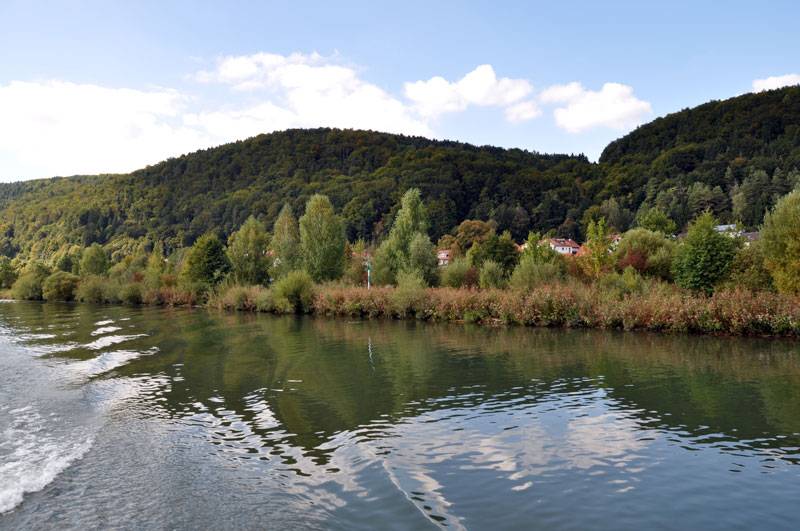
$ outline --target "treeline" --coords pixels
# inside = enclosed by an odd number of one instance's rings
[[[298,213],[313,194],[326,195],[343,220],[347,240],[377,244],[387,237],[395,219],[401,195],[410,188],[418,188],[428,210],[428,232],[432,242],[455,231],[464,220],[479,220],[520,242],[532,231],[582,241],[591,223],[603,218],[617,233],[636,227],[654,211],[667,216],[669,232],[685,232],[691,220],[708,209],[721,223],[739,223],[754,230],[777,199],[795,187],[800,176],[800,87],[791,87],[710,103],[661,118],[608,145],[597,165],[582,156],[552,155],[373,132],[324,129],[287,131],[265,135],[175,158],[126,175],[80,176],[0,185],[0,255],[33,259],[55,266],[64,255],[73,255],[97,242],[113,261],[157,245],[166,255],[192,246],[199,237],[210,232],[223,242],[251,216],[271,228],[285,203]]]
[[[618,300],[643,293],[668,291],[703,296],[722,290],[746,290],[753,293],[779,291],[790,297],[800,292],[800,188],[782,197],[764,218],[760,241],[746,242],[738,232],[721,232],[711,211],[707,210],[690,223],[687,236],[678,242],[662,230],[672,222],[664,213],[652,210],[642,224],[620,236],[612,234],[605,218],[589,222],[586,241],[577,256],[561,256],[539,232],[530,232],[524,246],[517,246],[509,230],[500,234],[488,223],[469,219],[459,225],[454,235],[444,235],[435,246],[429,235],[429,214],[418,189],[409,189],[400,200],[390,233],[378,244],[367,245],[362,238],[352,244],[346,238],[345,222],[328,197],[317,193],[307,201],[303,214],[297,220],[290,205],[285,204],[269,233],[266,226],[251,215],[223,244],[213,232],[203,235],[190,248],[178,250],[165,258],[161,248],[141,248],[113,264],[97,242],[78,253],[64,255],[53,268],[41,261],[0,258],[0,282],[17,299],[32,299],[164,304],[204,302],[227,307],[289,312],[312,311],[317,285],[335,283],[356,288],[369,283],[397,287],[397,297],[413,298],[426,288],[440,286],[457,289],[508,290],[515,293],[529,293],[543,286],[574,285],[592,286]],[[447,247],[452,262],[442,268],[437,262],[437,248]]]

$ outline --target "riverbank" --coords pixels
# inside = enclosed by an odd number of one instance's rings
[[[774,293],[733,290],[720,291],[710,296],[696,295],[674,286],[654,284],[653,289],[644,293],[619,294],[596,285],[585,285],[578,283],[555,283],[540,286],[528,292],[493,289],[439,288],[353,287],[330,284],[316,287],[310,304],[305,311],[312,314],[361,318],[412,319],[431,321],[460,321],[474,323],[532,326],[687,332],[691,333],[745,335],[766,335],[800,337],[800,299]],[[262,311],[285,313],[266,288],[238,287],[211,298],[209,306],[220,309]]]
[[[437,322],[464,322],[476,324],[656,331],[754,336],[800,337],[800,297],[735,289],[719,291],[709,296],[693,293],[668,284],[654,283],[649,290],[627,293],[594,284],[564,282],[541,285],[527,292],[500,289],[436,288],[378,286],[370,288],[333,283],[309,286],[296,286],[287,293],[261,286],[228,285],[207,294],[206,307],[219,310],[286,314],[293,313],[375,319],[410,319]],[[166,290],[147,291],[132,301],[109,299],[86,301],[116,304],[166,306],[196,306],[200,297],[171,288]],[[12,291],[0,292],[0,297],[13,299]]]

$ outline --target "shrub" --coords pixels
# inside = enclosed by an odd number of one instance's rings
[[[72,300],[74,295],[75,289],[79,279],[76,275],[62,271],[59,271],[49,276],[44,281],[42,287],[42,297],[46,300],[51,301],[58,300],[65,301]]]
[[[456,288],[467,285],[467,273],[471,266],[468,260],[462,257],[458,257],[452,261],[449,265],[441,268],[440,273],[442,286]]]
[[[288,273],[281,279],[276,282],[273,287],[275,308],[279,311],[287,313],[304,313],[308,312],[312,309],[314,300],[314,283],[309,273],[302,270],[296,270]]]
[[[75,292],[75,298],[80,301],[85,302],[91,302],[98,303],[103,302],[103,289],[104,283],[101,277],[95,276],[89,276],[79,283]]]
[[[102,284],[102,298],[104,302],[115,303],[121,302],[120,294],[123,284],[119,281],[114,279],[104,278],[101,277],[103,281]]]
[[[256,310],[262,312],[272,312],[276,310],[274,299],[274,294],[272,289],[266,289],[259,292],[256,298],[255,305]]]
[[[26,272],[19,277],[14,283],[12,287],[13,294],[16,299],[25,300],[42,300],[42,288],[43,280],[42,276],[34,272]]]
[[[478,286],[479,280],[479,271],[477,267],[473,266],[466,271],[465,276],[465,282],[467,287],[474,287]]]
[[[551,262],[539,263],[531,259],[523,259],[515,269],[509,282],[511,288],[516,291],[530,291],[540,285],[554,282],[562,280],[564,276],[563,272],[559,265]]]
[[[649,230],[640,227],[630,230],[624,234],[617,247],[614,256],[617,261],[617,267],[621,272],[630,264],[641,273],[650,276],[665,279],[671,279],[670,268],[676,247],[676,243],[666,238],[663,233]]]
[[[641,294],[646,292],[649,285],[648,281],[632,266],[629,265],[622,273],[613,273],[602,276],[599,281],[599,286],[606,294],[621,301],[625,295],[634,294]]]
[[[120,282],[125,282],[129,280],[132,275],[132,273],[129,268],[130,260],[124,260],[114,265],[107,271],[107,276],[112,279],[116,280]]]
[[[503,269],[500,264],[492,260],[485,260],[480,270],[479,281],[480,287],[484,289],[491,288],[497,288],[502,289],[505,284]]]
[[[398,282],[398,286],[391,297],[392,308],[395,314],[401,317],[408,317],[414,315],[416,306],[423,297],[426,285],[425,281],[416,272],[402,271],[397,275]]]
[[[119,300],[124,304],[133,305],[137,305],[141,304],[143,299],[142,294],[142,287],[140,283],[131,282],[129,283],[123,284],[119,290],[118,295]]]

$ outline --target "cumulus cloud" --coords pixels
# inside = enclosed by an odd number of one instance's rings
[[[535,101],[526,101],[507,107],[505,112],[507,121],[514,123],[519,123],[533,119],[539,116],[542,112]]]
[[[531,93],[533,89],[530,83],[525,79],[498,78],[490,65],[482,65],[455,82],[449,82],[442,77],[436,76],[426,81],[407,82],[404,86],[404,95],[413,103],[415,111],[423,117],[432,118],[451,112],[461,111],[471,104],[483,106],[508,106],[521,100]],[[518,118],[522,116],[535,117],[527,105],[527,112],[510,113]]]
[[[127,172],[180,154],[260,134],[295,127],[331,127],[364,129],[436,137],[430,122],[445,113],[462,111],[471,106],[492,106],[503,110],[507,121],[517,123],[531,120],[542,114],[537,102],[531,96],[533,89],[528,80],[498,77],[490,65],[479,66],[454,83],[440,77],[403,84],[403,98],[363,79],[360,71],[332,57],[297,53],[289,55],[260,53],[218,58],[215,65],[187,76],[195,83],[192,95],[169,89],[134,90],[58,81],[29,82],[13,81],[0,87],[0,165],[5,167],[0,179],[15,179],[58,175]],[[210,106],[203,96],[206,84],[221,84],[227,88],[227,104]],[[23,168],[26,173],[18,174],[8,168]]]
[[[769,77],[762,79],[755,79],[752,83],[753,91],[757,92],[781,88],[787,86],[800,84],[800,74],[790,74],[786,75]]]
[[[566,85],[554,85],[544,90],[540,96],[541,102],[567,104],[554,110],[554,115],[558,126],[572,133],[598,127],[606,127],[618,130],[628,129],[640,124],[644,119],[652,114],[651,104],[634,97],[632,87],[616,83],[605,83],[600,91],[592,91],[585,89],[580,83],[574,82]]]
[[[24,164],[38,168],[45,175],[112,172],[127,172],[178,154],[210,145],[211,140],[181,123],[181,113],[186,99],[175,91],[164,89],[146,91],[107,88],[93,85],[53,81],[41,83],[14,81],[7,85],[0,85],[0,150],[12,154]],[[33,175],[1,175],[8,179],[28,178]]]
[[[294,54],[287,56],[263,53],[253,55],[222,58],[214,71],[200,71],[195,77],[198,81],[224,83],[238,91],[247,92],[260,101],[234,109],[226,109],[194,114],[187,117],[190,123],[204,127],[214,134],[226,138],[250,135],[293,127],[317,127],[322,126],[368,129],[416,135],[434,136],[426,122],[415,115],[408,106],[379,87],[360,79],[357,71],[352,68],[336,64],[318,54]]]

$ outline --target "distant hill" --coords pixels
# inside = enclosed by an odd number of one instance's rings
[[[71,246],[86,246],[97,241],[113,251],[130,252],[143,241],[164,243],[167,252],[190,244],[207,231],[226,239],[252,213],[271,226],[284,202],[291,203],[296,215],[301,214],[306,200],[314,193],[327,194],[346,219],[349,239],[379,240],[391,224],[393,209],[403,192],[410,187],[420,187],[431,216],[431,236],[435,240],[466,219],[494,220],[499,230],[510,230],[519,241],[532,229],[581,240],[584,223],[603,214],[620,231],[634,224],[637,211],[659,206],[682,227],[699,211],[710,207],[724,222],[740,220],[756,227],[775,197],[793,188],[800,163],[800,86],[712,102],[660,118],[609,144],[597,165],[582,156],[553,155],[374,132],[330,129],[294,130],[268,134],[175,158],[125,175],[82,176],[0,184],[0,254],[30,256],[50,260]]]

